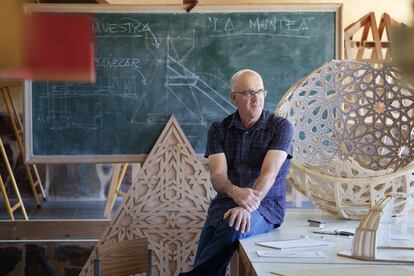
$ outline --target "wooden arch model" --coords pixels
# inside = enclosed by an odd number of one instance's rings
[[[200,232],[205,220],[210,202],[214,195],[209,175],[185,136],[176,119],[172,116],[145,161],[128,191],[116,214],[98,242],[98,246],[115,243],[120,241],[146,237],[152,250],[152,269],[153,275],[176,275],[181,271],[187,271],[193,263]],[[93,250],[80,275],[92,275],[93,260],[97,253]]]
[[[400,195],[395,195],[391,196],[388,196],[378,201],[375,206],[371,208],[367,215],[362,218],[360,223],[355,232],[353,240],[351,252],[345,251],[339,252],[337,256],[340,256],[369,261],[407,263],[414,264],[414,247],[390,246],[388,244],[390,232],[389,226],[392,217],[393,203]]]

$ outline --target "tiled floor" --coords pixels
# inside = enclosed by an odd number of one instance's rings
[[[33,200],[29,199],[24,200],[26,211],[30,219],[103,219],[104,217],[105,201],[101,200],[57,200],[49,199],[42,203],[42,208],[37,208]],[[3,199],[0,202],[0,220],[5,220],[9,219],[8,215],[5,208]],[[313,204],[308,201],[304,201],[301,208],[305,208],[310,209],[315,208]],[[18,209],[14,214],[16,219],[23,219],[22,213]],[[114,215],[122,200],[122,198],[116,202],[112,213]],[[287,202],[287,208],[293,208],[292,203]]]

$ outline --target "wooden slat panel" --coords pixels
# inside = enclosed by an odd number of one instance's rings
[[[113,244],[101,245],[97,247],[98,257],[101,263],[101,275],[125,275],[146,272],[149,270],[149,265],[148,260],[149,256],[148,251],[148,240],[144,238],[145,239],[124,240],[126,241],[118,242]]]

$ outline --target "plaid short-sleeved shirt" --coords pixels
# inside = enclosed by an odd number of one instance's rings
[[[220,122],[213,123],[208,132],[208,138],[205,155],[207,157],[212,154],[223,152],[226,156],[228,168],[228,177],[233,184],[242,187],[252,187],[259,175],[264,158],[268,150],[283,150],[289,155],[281,167],[273,185],[261,203],[258,209],[261,214],[269,221],[278,226],[283,222],[285,211],[285,180],[290,164],[290,160],[292,157],[292,143],[293,129],[291,124],[285,118],[279,117],[268,111],[264,110],[259,120],[253,127],[246,129],[241,122],[238,112],[233,113]],[[218,222],[222,219],[225,212],[229,209],[237,206],[235,202],[230,198],[219,193],[213,200],[209,209],[209,221]]]

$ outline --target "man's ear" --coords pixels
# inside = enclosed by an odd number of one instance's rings
[[[232,92],[230,92],[230,97],[231,99],[235,104],[236,100],[236,94]]]

